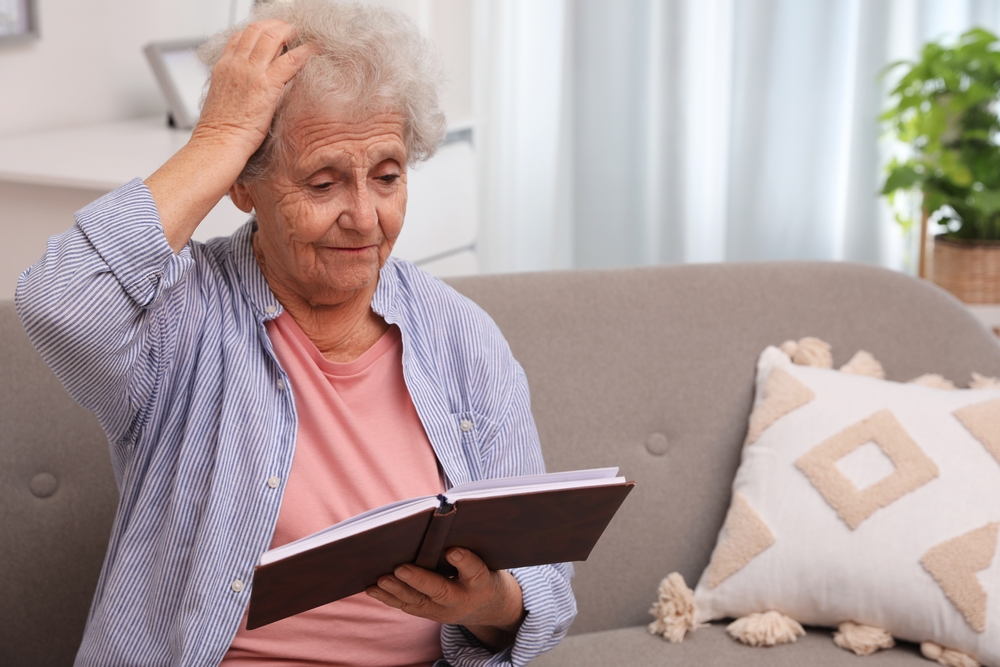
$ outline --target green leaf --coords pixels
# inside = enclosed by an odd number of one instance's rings
[[[975,192],[969,195],[968,200],[970,208],[977,210],[986,216],[990,216],[996,213],[1000,212],[1000,190],[989,190],[991,191]]]
[[[937,190],[931,190],[925,189],[924,191],[923,208],[929,212],[927,213],[933,213],[939,210],[949,202],[950,198],[949,196]]]
[[[922,181],[923,176],[919,173],[910,165],[904,164],[896,167],[890,170],[885,183],[882,189],[882,194],[888,194],[900,190],[908,190],[913,188]]]
[[[889,135],[912,146],[912,158],[904,162],[893,159],[887,167],[882,193],[892,201],[897,192],[920,190],[923,194],[924,208],[958,224],[956,235],[972,238],[1000,238],[1000,119],[996,116],[1000,105],[1000,38],[985,29],[974,28],[962,34],[954,43],[929,42],[923,46],[917,62],[899,61],[888,64],[877,74],[881,79],[891,72],[899,77],[879,118]],[[914,222],[896,211],[897,221],[904,227]]]

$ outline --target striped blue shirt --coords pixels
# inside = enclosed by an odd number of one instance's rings
[[[74,227],[50,240],[44,257],[20,277],[16,297],[17,309],[32,342],[74,398],[95,413],[108,437],[121,501],[76,665],[217,665],[233,639],[250,597],[254,565],[270,543],[294,452],[297,424],[293,385],[276,358],[264,324],[282,311],[258,266],[251,249],[252,221],[228,238],[190,244],[175,256],[165,238],[153,198],[138,179],[78,211]],[[372,309],[402,333],[404,379],[449,485],[478,479],[536,473],[544,469],[525,376],[496,326],[482,310],[444,284],[403,261],[390,259],[381,271]],[[560,640],[577,612],[570,586],[571,566],[563,564],[512,570],[522,588],[527,616],[512,647],[493,655],[461,626],[443,626],[441,638],[444,658],[451,666],[522,665]],[[275,489],[266,482],[273,476],[282,481]],[[459,425],[467,419],[474,427],[464,432]]]

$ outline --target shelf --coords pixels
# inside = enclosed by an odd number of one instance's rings
[[[145,178],[151,174],[187,142],[191,131],[168,128],[162,115],[157,117],[107,123],[0,139],[0,180],[11,183],[107,191],[113,190],[136,177]]]

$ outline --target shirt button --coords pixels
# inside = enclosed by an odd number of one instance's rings
[[[267,480],[267,484],[272,490],[278,487],[280,483],[280,479],[276,476],[272,476]]]
[[[268,314],[272,314],[277,311],[277,307],[274,305],[270,305],[266,306],[265,311]]]
[[[284,380],[279,378],[277,382],[277,386],[279,390],[284,390],[286,385],[285,384]]]
[[[473,426],[472,422],[468,420],[462,420],[460,423],[460,428],[463,432],[467,432],[471,430]]]
[[[244,584],[241,580],[237,579],[231,583],[231,589],[237,593],[241,592],[244,588]]]

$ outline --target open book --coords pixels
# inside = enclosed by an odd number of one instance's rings
[[[439,496],[425,496],[392,503],[356,516],[294,542],[275,548],[263,554],[254,575],[247,627],[253,629],[360,592],[400,565],[409,562],[451,577],[456,572],[443,556],[450,547],[465,547],[478,555],[493,570],[586,559],[634,483],[617,476],[617,467],[485,480],[457,485]]]

